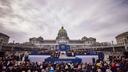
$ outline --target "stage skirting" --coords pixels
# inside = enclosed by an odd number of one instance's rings
[[[98,55],[77,55],[75,56],[82,59],[82,63],[93,63],[93,59],[95,59],[95,62],[98,58]]]
[[[62,59],[55,57],[50,57],[46,59],[45,62],[50,63],[58,64],[59,63],[81,63],[82,59],[78,58],[62,58],[64,59],[60,58]]]
[[[79,57],[82,61],[82,63],[93,63],[93,59],[96,61],[98,59],[98,55],[77,55],[76,57],[78,58],[74,59],[75,60],[74,61],[78,59]],[[45,60],[46,59],[50,57],[50,55],[29,55],[29,57],[28,57],[31,62],[44,62]],[[67,59],[57,59],[56,63],[57,62],[64,61],[66,62],[70,62],[73,61],[73,59],[69,59],[71,58]]]
[[[29,55],[28,58],[31,62],[44,62],[46,58],[50,57],[50,55]]]

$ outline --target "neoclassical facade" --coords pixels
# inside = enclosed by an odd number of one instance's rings
[[[7,44],[9,41],[9,36],[5,34],[1,33],[0,34],[0,44]]]
[[[61,28],[58,32],[58,34],[55,40],[46,40],[42,37],[37,37],[39,38],[33,37],[35,38],[30,38],[29,41],[30,43],[35,45],[39,47],[40,48],[54,49],[54,50],[58,48],[57,46],[60,44],[65,44],[69,45],[71,49],[82,48],[86,48],[84,47],[99,45],[98,41],[97,43],[96,40],[97,39],[90,37],[89,38],[85,36],[80,39],[76,40],[73,40],[69,38],[67,32],[64,28],[65,27],[61,27]]]
[[[128,32],[123,32],[125,33],[122,33],[116,36],[117,45],[128,45]]]

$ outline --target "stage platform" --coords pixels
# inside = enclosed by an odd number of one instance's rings
[[[81,58],[81,62],[84,63],[93,63],[93,59],[92,61],[93,57],[96,61],[98,59],[98,55],[76,55],[76,60],[79,58],[80,60]],[[48,60],[51,58],[50,55],[29,55],[29,57],[28,57],[31,62],[44,62],[48,57],[49,59]],[[75,59],[75,57],[69,57],[71,58],[66,57],[68,58],[59,58],[61,59],[57,58],[59,59],[55,58],[53,58],[57,61],[55,63],[59,62],[57,63],[59,63],[63,61],[63,62],[67,62],[76,61],[74,60],[72,59]]]

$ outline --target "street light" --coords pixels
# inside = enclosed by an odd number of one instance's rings
[[[125,51],[127,51],[127,45],[125,37],[124,39]]]
[[[114,45],[112,40],[112,42],[113,52],[115,52],[115,50]]]
[[[2,49],[2,43],[0,43],[0,52]]]

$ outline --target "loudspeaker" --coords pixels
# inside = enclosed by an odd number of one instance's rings
[[[128,51],[124,52],[125,59],[126,58],[128,58]]]
[[[0,57],[3,57],[5,54],[5,52],[0,51]]]

